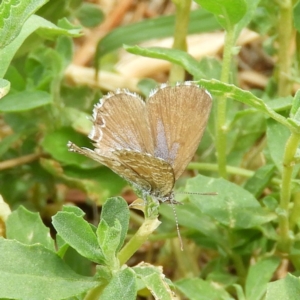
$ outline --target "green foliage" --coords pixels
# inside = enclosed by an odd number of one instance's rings
[[[1,36],[0,43],[0,48],[3,48],[13,41],[19,34],[26,20],[37,10],[49,0],[36,0],[34,1],[30,0],[24,1],[12,0],[10,1],[2,1],[0,8],[0,38]]]
[[[198,278],[191,278],[189,279],[183,279],[177,282],[176,283],[176,287],[189,299],[201,300],[204,299],[215,299],[215,300],[219,299],[230,300],[234,299],[227,292],[223,290],[221,290],[216,287],[211,283],[207,282],[202,279]]]
[[[31,212],[20,206],[15,212],[10,215],[6,223],[7,229],[7,239],[0,239],[2,260],[6,257],[6,262],[1,265],[0,288],[0,298],[9,297],[25,299],[38,299],[47,293],[51,299],[59,299],[77,296],[93,288],[91,293],[102,299],[119,299],[123,297],[127,299],[136,299],[138,279],[142,280],[149,289],[158,297],[165,299],[171,299],[171,291],[163,277],[160,269],[151,265],[139,265],[133,268],[119,265],[117,257],[125,239],[129,221],[129,211],[127,203],[121,198],[111,198],[104,204],[99,225],[97,229],[83,219],[85,213],[76,207],[66,206],[53,217],[53,224],[59,237],[59,248],[56,255],[54,241],[50,238],[49,231],[42,223],[38,214]],[[84,277],[73,272],[63,259],[66,254],[66,247],[72,247],[79,255],[102,265],[102,269],[93,277]],[[34,284],[29,284],[33,275],[35,279]],[[76,260],[69,263],[77,264]],[[43,272],[43,266],[48,269]],[[100,291],[96,286],[101,286]],[[105,269],[105,277],[103,273]]]
[[[88,3],[83,3],[81,7],[78,10],[76,14],[82,25],[86,27],[94,27],[96,26],[103,21],[104,17],[103,13],[96,5]]]
[[[90,30],[104,21],[104,14],[99,6],[79,0],[54,1],[36,0],[5,0],[0,3],[0,111],[1,115],[0,154],[0,193],[12,209],[11,215],[0,197],[0,280],[0,299],[136,299],[138,295],[158,299],[174,299],[174,292],[188,299],[235,299],[244,300],[279,299],[299,299],[300,202],[299,194],[300,92],[292,90],[292,84],[299,83],[299,0],[285,5],[280,2],[240,0],[196,1],[201,7],[191,12],[187,33],[192,34],[225,29],[225,42],[222,61],[217,57],[205,57],[199,61],[184,50],[185,46],[172,49],[157,47],[140,47],[137,43],[174,36],[178,38],[182,32],[174,32],[174,23],[182,21],[180,13],[145,20],[113,29],[98,42],[95,60],[105,70],[107,60],[117,63],[114,52],[122,48],[133,54],[167,61],[188,72],[193,79],[211,93],[214,99],[213,112],[195,160],[189,167],[194,173],[198,170],[203,174],[178,180],[178,186],[191,195],[174,194],[183,205],[175,205],[176,217],[184,243],[184,252],[179,251],[173,207],[166,203],[160,204],[150,197],[132,202],[131,207],[141,212],[130,211],[127,202],[121,197],[111,197],[125,191],[125,181],[104,166],[79,155],[67,151],[68,140],[89,148],[91,143],[87,137],[91,129],[90,117],[93,106],[105,91],[100,91],[96,81],[86,87],[78,75],[75,84],[69,82],[66,75],[74,57],[74,52],[80,45],[75,38],[82,36],[86,26]],[[236,56],[240,49],[235,42],[247,26],[255,28],[265,41],[263,51],[273,54],[276,67],[265,88],[260,90],[240,88]],[[157,83],[153,78],[142,78],[134,87],[146,96]],[[73,199],[72,192],[79,196],[83,210],[78,206],[64,205],[68,200]],[[295,55],[291,55],[290,41],[293,37],[296,50]],[[284,35],[285,31],[298,33],[286,41]],[[283,277],[275,270],[281,270],[289,262]],[[174,78],[184,80],[179,71]],[[137,252],[143,244],[145,251]],[[130,78],[124,78],[125,86]],[[98,207],[102,212],[98,219]]]
[[[15,240],[5,240],[0,238],[1,251],[1,255],[0,295],[1,298],[24,299],[40,299],[46,295],[52,299],[63,299],[78,295],[98,285],[97,281],[90,278],[79,275],[74,272],[52,251],[39,244],[31,245],[23,244]]]
[[[185,52],[177,49],[172,49],[153,47],[146,48],[142,48],[138,46],[133,46],[135,47],[124,45],[124,47],[128,52],[139,55],[154,58],[163,59],[182,66],[192,75],[196,78],[206,78],[205,74],[201,72],[200,66],[199,62],[192,57],[192,56]]]
[[[201,192],[206,193],[213,191],[217,193],[211,201],[207,201],[207,196],[200,197],[195,195],[190,196],[190,201],[202,211],[202,213],[211,217],[222,224],[227,226],[230,228],[251,228],[271,221],[277,218],[274,213],[267,211],[263,208],[260,205],[253,195],[248,192],[244,189],[234,184],[223,179],[213,179],[198,175],[198,176],[188,181],[186,188],[188,191],[197,192],[199,186],[201,186]]]
[[[214,14],[220,24],[227,30],[234,26],[239,21],[242,19],[245,14],[247,10],[247,8],[246,1],[242,0],[232,0],[228,1],[224,0],[211,1],[203,0],[197,0],[196,2],[199,4],[204,8]]]
[[[56,230],[59,234],[62,239],[68,244],[77,250],[82,256],[86,257],[95,262],[101,263],[104,261],[104,257],[100,247],[98,245],[97,238],[95,234],[89,224],[80,216],[78,216],[73,213],[61,211],[56,214],[53,218],[53,224]]]
[[[264,296],[266,289],[267,285],[272,278],[273,274],[279,266],[280,260],[278,257],[269,257],[271,258],[266,258],[259,261],[254,265],[249,268],[249,270],[246,281],[245,290],[246,295],[246,299],[253,300],[260,299]]]
[[[31,92],[27,91],[25,92],[24,92],[8,95],[3,99],[2,100],[0,104],[0,111],[3,112],[18,112],[22,111],[29,110],[52,103],[51,95],[45,92],[41,91],[37,91]],[[30,101],[26,101],[25,99],[28,99],[29,97]]]
[[[299,278],[294,276],[290,274],[288,274],[286,278],[268,284],[267,292],[266,295],[265,299],[268,300],[274,299],[274,297],[278,299],[289,299],[294,300],[298,299],[299,295]]]
[[[49,233],[49,229],[43,224],[41,219],[38,214],[29,212],[21,205],[17,210],[12,213],[6,223],[7,228],[6,233],[7,238],[12,240],[16,240],[24,244],[29,245],[33,245],[37,243],[54,252],[54,245],[53,241],[50,237]],[[34,228],[31,224],[35,224]]]
[[[133,45],[140,42],[153,38],[160,38],[172,36],[173,32],[173,26],[175,18],[174,16],[163,16],[154,20],[152,19],[121,27],[116,29],[104,37],[98,44],[97,49],[96,62],[106,54],[121,47],[124,44],[129,44]],[[188,32],[192,34],[192,33],[212,31],[220,28],[214,20],[212,15],[202,10],[196,10],[191,12]],[[201,23],[199,27],[199,20],[201,20]]]

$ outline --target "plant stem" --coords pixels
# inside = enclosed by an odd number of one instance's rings
[[[216,145],[217,157],[218,161],[219,173],[223,178],[227,178],[226,165],[226,160],[227,138],[226,134],[227,130],[226,121],[226,112],[227,100],[225,94],[217,99],[216,129]],[[232,50],[234,42],[234,32],[233,27],[226,32],[224,48],[223,55],[223,60],[221,78],[222,83],[229,83],[229,77],[231,66]]]
[[[297,225],[300,218],[300,192],[296,192],[294,193],[293,194],[292,199],[294,206],[293,204],[293,208],[291,212],[289,220],[290,224],[289,226],[292,231]]]
[[[125,264],[128,260],[142,245],[148,238],[151,233],[159,226],[161,222],[156,218],[157,219],[153,219],[147,218],[149,219],[145,219],[144,223],[142,225],[136,233],[130,240],[122,249],[119,253],[118,258],[120,262],[120,266],[121,265]]]
[[[242,259],[240,255],[237,254],[233,251],[232,250],[231,257],[231,258],[233,262],[237,273],[241,283],[244,284],[244,283],[246,276],[247,272],[244,264]]]
[[[106,285],[101,284],[103,285],[100,285],[92,289],[85,295],[84,300],[88,300],[101,299],[98,297],[100,297],[103,290],[106,286]]]
[[[192,162],[191,164],[190,162],[187,168],[188,170],[192,170],[211,171],[218,171],[218,166],[215,164],[208,163],[204,163]],[[227,166],[226,169],[227,173],[234,175],[237,175],[249,178],[253,176],[255,172],[253,171],[238,167],[231,166]],[[272,178],[271,183],[273,184],[277,184],[277,185],[281,184],[281,182],[279,178]]]
[[[26,164],[39,159],[42,155],[39,153],[32,153],[34,154],[30,154],[19,157],[1,162],[0,163],[0,170],[3,170],[16,167],[21,165]]]
[[[289,214],[288,210],[291,196],[291,186],[292,174],[294,166],[294,159],[300,140],[300,135],[292,132],[286,144],[283,160],[282,184],[280,196],[280,202],[279,209],[280,207],[279,216],[279,240],[278,247],[280,251],[289,252],[291,244],[290,230],[289,221]]]
[[[119,253],[118,257],[121,266],[126,263],[129,258],[137,251],[148,238],[161,223],[158,219],[159,203],[157,199],[153,198],[149,194],[143,194],[143,198],[145,205],[144,210],[145,219],[143,223],[139,229],[122,249]]]
[[[285,0],[278,3],[280,8],[279,12],[278,31],[278,43],[279,47],[278,56],[278,96],[287,96],[291,94],[291,84],[290,79],[291,58],[292,56],[290,50],[291,43],[292,39],[293,25],[293,4],[291,0]]]
[[[187,34],[189,20],[190,12],[191,0],[172,0],[176,7],[176,14],[175,23],[174,36],[173,49],[177,49],[185,51],[187,50],[186,38]],[[170,82],[183,81],[185,77],[185,70],[181,66],[173,64],[171,68],[169,78]]]

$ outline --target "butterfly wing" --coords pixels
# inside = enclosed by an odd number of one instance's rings
[[[165,86],[160,88],[150,95],[147,101],[147,108],[150,126],[154,142],[154,156],[159,157],[170,163],[173,168],[176,181],[191,160],[196,151],[205,129],[211,108],[212,100],[210,96],[206,91],[191,83],[187,83],[179,85],[173,87],[169,86]]]
[[[113,150],[108,158],[98,153],[96,148],[95,151],[85,148],[81,148],[70,142],[69,141],[68,146],[70,150],[86,156],[108,167],[113,171],[135,186],[135,187],[143,192],[149,193],[161,199],[172,191],[174,184],[174,174],[171,165],[163,160],[150,155],[131,150]]]
[[[124,90],[119,90],[115,93],[111,93],[101,99],[99,104],[96,105],[93,112],[93,128],[89,136],[94,141],[94,145],[102,155],[109,156],[112,151],[116,149],[128,149],[153,154],[153,142],[147,116],[145,102],[137,95]]]
[[[174,185],[174,174],[171,165],[167,162],[159,158],[154,157],[154,146],[147,114],[145,102],[139,97],[124,90],[120,90],[101,99],[100,103],[95,106],[93,113],[93,128],[89,136],[94,142],[95,149],[80,148],[73,143],[69,143],[70,150],[84,155],[106,166],[142,191],[150,193],[161,198],[169,193],[172,189]]]
[[[123,176],[126,180],[134,184],[138,184],[137,188],[147,192],[157,197],[161,200],[171,192],[173,188],[175,180],[173,169],[171,165],[163,159],[157,158],[151,155],[134,151],[122,150],[114,150],[114,155],[119,158],[119,162],[121,162],[124,167],[124,171]],[[147,186],[143,186],[143,182],[147,182]]]

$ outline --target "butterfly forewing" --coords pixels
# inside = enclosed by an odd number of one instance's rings
[[[154,155],[159,157],[169,162],[173,168],[176,181],[184,170],[196,151],[206,126],[212,104],[212,100],[209,94],[204,90],[195,85],[189,83],[175,86],[175,87],[166,86],[155,91],[149,98],[147,102],[147,108],[152,136],[154,140]]]
[[[99,153],[107,153],[108,157],[110,152],[116,149],[129,149],[153,154],[153,143],[147,116],[145,103],[140,97],[125,90],[121,90],[113,94],[110,94],[102,99],[100,103],[95,106],[93,116],[94,125],[89,137],[95,142],[94,145],[99,149]]]

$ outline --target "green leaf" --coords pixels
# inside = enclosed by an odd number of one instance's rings
[[[271,158],[273,162],[276,166],[279,171],[282,172],[283,168],[283,157],[286,143],[290,135],[290,131],[288,129],[277,122],[271,119],[267,121],[267,132],[266,130],[268,148]]]
[[[151,39],[151,38],[156,39],[166,37],[173,36],[174,32],[174,28],[175,16],[164,16],[153,19],[146,20],[138,23],[120,27],[112,31],[102,39],[97,46],[96,62],[97,61],[106,54],[119,48],[125,43],[132,45]],[[219,29],[220,27],[211,14],[202,9],[191,11],[190,16],[190,22],[188,28],[188,34],[213,31]]]
[[[157,82],[153,79],[147,78],[146,78],[139,80],[139,81],[137,85],[138,89],[140,92],[145,98],[148,97],[152,90],[155,90],[153,89],[157,88]]]
[[[227,98],[231,98],[248,105],[266,114],[278,122],[286,126],[291,130],[295,130],[300,131],[300,126],[296,126],[295,124],[290,122],[284,117],[277,113],[272,109],[261,99],[256,96],[250,92],[239,88],[232,84],[227,84],[220,81],[214,79],[208,80],[203,79],[199,80],[199,84],[208,89],[213,95],[218,96],[226,96]]]
[[[245,14],[241,20],[236,24],[235,29],[235,39],[237,39],[240,34],[240,33],[242,30],[242,29],[246,28],[248,24],[252,21],[254,16],[257,15],[257,7],[260,2],[260,0],[245,0],[246,5],[247,9]]]
[[[275,165],[280,172],[284,171],[283,170],[283,158],[287,141],[291,134],[289,130],[288,129],[277,122],[271,119],[270,119],[268,120],[267,121],[267,132],[266,130],[267,138],[267,143],[269,152],[272,160]],[[300,165],[296,165],[294,168],[293,172],[293,176],[296,176],[300,167]],[[298,150],[297,156],[299,156],[299,147]]]
[[[63,67],[62,70],[64,71],[71,63],[74,53],[74,46],[71,37],[65,36],[59,36],[57,39],[56,46],[55,44],[55,49],[58,54],[60,58],[63,63]]]
[[[119,262],[117,258],[117,249],[120,243],[121,226],[119,221],[116,218],[114,227],[108,225],[104,219],[101,219],[96,234],[97,232],[98,242],[99,244],[106,262],[110,267],[112,270],[120,268],[119,267]]]
[[[300,32],[300,21],[299,17],[300,13],[300,2],[298,2],[295,6],[293,12],[293,16],[294,16],[293,20],[295,29],[299,32]]]
[[[2,2],[0,5],[0,49],[5,47],[17,37],[20,32],[25,21],[36,11],[42,6],[50,0],[21,0],[23,1],[15,0],[7,0]]]
[[[33,213],[29,211],[22,206],[19,206],[8,218],[6,222],[6,234],[7,238],[16,240],[25,244],[30,245],[34,244],[39,243],[50,250],[54,251],[55,249],[53,240],[50,235],[50,231],[48,227],[45,226],[40,217],[39,213]]]
[[[214,14],[220,24],[227,30],[231,28],[243,18],[247,11],[247,3],[243,0],[217,0],[213,1],[207,0],[195,0],[200,6]]]
[[[84,217],[85,214],[79,207],[71,205],[64,205],[63,207],[63,211],[66,212],[73,213],[77,216],[82,217]]]
[[[20,47],[24,42],[27,37],[35,31],[43,36],[43,38],[52,38],[56,36],[62,35],[73,36],[73,37],[80,36],[80,32],[77,28],[71,27],[73,28],[68,28],[58,27],[52,23],[36,15],[31,15],[24,24],[21,31],[17,37],[8,45],[4,48],[0,50],[0,78],[4,77],[5,74],[15,54]]]
[[[246,280],[245,290],[246,294],[246,300],[258,300],[262,299],[267,289],[267,284],[272,278],[274,273],[278,267],[280,263],[280,259],[277,257],[268,257],[270,258],[263,259],[259,261],[254,265],[250,266]],[[279,299],[278,297],[273,299]]]
[[[86,27],[94,27],[101,23],[104,19],[104,13],[99,9],[99,5],[97,5],[90,3],[86,3],[84,2],[78,10],[77,9],[76,15],[82,25]]]
[[[3,138],[0,143],[0,157],[3,156],[3,155],[14,143],[20,139],[21,135],[21,134],[18,133],[16,134],[9,135]]]
[[[40,245],[31,245],[33,246],[24,245],[16,241],[8,240],[0,238],[0,293],[0,298],[31,300],[49,299],[58,300],[77,296],[85,292],[98,285],[100,281],[95,281],[91,278],[83,276],[77,274],[68,267],[64,261],[59,258],[56,254]]]
[[[57,130],[46,134],[42,142],[42,145],[45,151],[49,153],[57,160],[66,164],[75,164],[79,165],[84,168],[89,168],[99,166],[99,163],[96,163],[89,159],[81,155],[78,155],[72,152],[68,151],[67,143],[70,139],[75,143],[81,145],[87,144],[87,137],[80,135],[69,127],[61,127]]]
[[[4,97],[4,96],[8,94],[9,91],[11,86],[10,82],[4,79],[0,79],[0,99]]]
[[[137,46],[130,46],[124,45],[125,50],[131,53],[143,56],[160,59],[169,61],[173,63],[177,64],[183,67],[192,75],[197,78],[205,78],[205,75],[201,73],[199,62],[195,59],[189,54],[183,51],[176,49],[171,49],[156,47],[144,48]]]
[[[139,265],[133,268],[132,268],[136,274],[138,278],[140,278],[147,288],[151,293],[154,297],[156,299],[172,300],[173,298],[173,293],[170,288],[165,279],[164,274],[162,274],[162,269],[158,267],[156,267],[146,263],[140,263]]]
[[[277,112],[284,111],[284,112],[290,109],[292,105],[293,99],[293,97],[291,96],[285,96],[287,97],[283,97],[273,98],[265,101],[266,105],[272,109]]]
[[[87,135],[91,131],[92,125],[92,123],[90,119],[90,114],[88,114],[77,109],[70,107],[64,107],[63,109],[63,113],[66,119],[70,121],[73,129],[79,132],[83,133]]]
[[[245,184],[244,188],[251,193],[256,197],[260,196],[265,187],[267,187],[271,180],[274,174],[275,169],[275,165],[265,165],[256,170],[254,174],[251,178],[249,178]]]
[[[237,297],[240,300],[247,300],[244,294],[243,288],[239,285],[237,284],[233,284],[233,286],[235,289]]]
[[[202,193],[216,192],[218,195],[210,196],[208,197],[212,198],[207,200],[208,196],[194,195],[190,195],[190,201],[202,211],[202,213],[206,214],[212,217],[222,224],[223,224],[232,228],[251,228],[268,222],[277,218],[276,214],[263,209],[253,195],[239,186],[223,179],[215,179],[198,175],[197,177],[191,179],[187,181],[186,191],[197,193],[201,192]],[[198,190],[200,186],[202,190]]]
[[[300,279],[290,274],[289,274],[283,279],[281,279],[274,282],[268,283],[266,295],[265,300],[283,299],[282,300],[288,299],[289,300],[297,300],[299,299],[300,291]]]
[[[87,221],[73,213],[61,211],[52,217],[53,225],[62,238],[72,247],[79,253],[83,256],[88,258],[93,261],[99,263],[104,263],[104,259],[103,254],[98,244],[96,236]]]
[[[203,76],[202,79],[209,79],[216,78],[220,78],[222,69],[222,65],[220,61],[216,58],[208,57],[204,57],[198,62],[199,66],[197,66],[200,70],[200,74],[204,74],[204,78]],[[196,76],[194,77],[199,79],[199,75],[194,75]]]
[[[85,276],[93,276],[95,269],[94,271],[95,266],[93,262],[86,258],[82,256],[75,250],[71,247],[68,247],[65,254],[63,255],[63,259],[68,265],[74,271],[78,274]],[[102,283],[102,278],[98,277],[98,278],[100,282],[98,283]]]
[[[290,114],[292,118],[295,122],[300,123],[300,88],[296,93],[293,99],[292,100],[292,107],[290,113]]]
[[[9,81],[10,83],[10,90],[14,92],[18,92],[23,91],[26,89],[26,82],[27,77],[26,77],[20,73],[20,70],[19,70],[14,66],[11,64],[8,69],[5,75],[5,79]]]
[[[190,229],[196,230],[197,240],[202,245],[206,247],[211,247],[215,248],[215,244],[224,246],[227,241],[224,235],[215,223],[212,218],[202,213],[202,211],[197,206],[192,203],[185,203],[182,205],[177,205],[175,208],[178,221],[179,225],[183,226]],[[175,219],[174,212],[171,206],[166,204],[161,204],[159,209],[160,214],[171,220],[175,230]],[[190,238],[194,237],[189,236]]]
[[[19,93],[8,95],[1,99],[0,102],[0,111],[3,112],[17,112],[30,110],[39,107],[50,104],[52,103],[52,99],[51,95],[46,92],[42,91],[25,91]]]
[[[175,286],[188,298],[186,299],[201,300],[232,300],[235,299],[231,297],[226,291],[226,290],[220,288],[212,283],[204,281],[203,279],[197,278],[190,278],[186,279],[183,279],[176,282],[175,281]]]
[[[26,66],[27,84],[29,87],[28,89],[33,88],[37,90],[51,90],[50,86],[59,78],[61,77],[64,71],[63,59],[57,51],[48,47],[38,47],[29,53],[26,62]]]
[[[115,227],[116,225],[116,220],[119,220],[118,221],[121,226],[121,230],[120,241],[118,246],[116,249],[117,253],[120,250],[123,244],[126,237],[127,231],[128,230],[130,214],[127,202],[122,198],[120,197],[115,197],[107,200],[104,204],[102,208],[101,215],[101,220],[105,220],[106,223],[111,227]]]
[[[95,203],[103,203],[111,196],[116,194],[120,194],[122,188],[126,185],[126,181],[106,167],[101,167],[90,169],[85,169],[73,167],[72,166],[68,167],[62,168],[61,164],[55,160],[41,158],[39,162],[42,167],[48,172],[54,176],[68,185],[84,190]],[[74,155],[75,157],[81,159],[82,155]],[[94,166],[96,163],[90,164],[90,166]],[[89,164],[84,164],[85,167]],[[94,162],[91,159],[90,162]]]
[[[116,274],[105,288],[99,299],[104,300],[118,299],[135,300],[137,295],[137,291],[136,278],[134,271],[130,268],[126,267],[125,269],[121,270]]]

